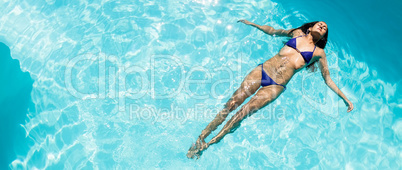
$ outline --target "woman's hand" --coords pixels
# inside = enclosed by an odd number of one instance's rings
[[[243,23],[247,25],[251,25],[253,23],[246,20],[239,20],[237,21]]]
[[[346,101],[345,102],[346,106],[348,106],[348,108],[347,112],[349,112],[353,110],[354,108],[353,103],[348,100]]]

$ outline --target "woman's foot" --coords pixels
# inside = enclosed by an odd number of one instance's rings
[[[202,154],[202,152],[208,148],[208,144],[203,140],[201,140],[200,137],[194,145],[193,143],[189,150],[187,154],[187,157],[192,159],[197,158],[195,159],[199,159],[199,158]]]

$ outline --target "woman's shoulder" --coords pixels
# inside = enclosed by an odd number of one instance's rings
[[[296,37],[305,35],[305,33],[300,29],[295,29],[294,31],[293,29],[291,33],[293,33],[289,36],[293,37]]]
[[[314,54],[315,56],[326,57],[325,50],[317,46],[316,47],[316,48],[314,52]]]

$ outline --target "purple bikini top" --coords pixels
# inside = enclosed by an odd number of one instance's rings
[[[315,46],[313,51],[309,52],[311,51],[307,51],[301,52],[297,49],[296,44],[296,38],[300,37],[302,36],[298,36],[298,37],[293,38],[288,41],[285,45],[286,45],[293,48],[301,54],[307,65],[309,63],[313,56],[313,54],[315,50],[316,46]]]

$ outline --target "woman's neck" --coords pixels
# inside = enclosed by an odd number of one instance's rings
[[[313,42],[313,44],[316,44],[320,39],[320,38],[316,36],[316,37],[313,36],[311,32],[305,36],[307,37],[309,41]]]

